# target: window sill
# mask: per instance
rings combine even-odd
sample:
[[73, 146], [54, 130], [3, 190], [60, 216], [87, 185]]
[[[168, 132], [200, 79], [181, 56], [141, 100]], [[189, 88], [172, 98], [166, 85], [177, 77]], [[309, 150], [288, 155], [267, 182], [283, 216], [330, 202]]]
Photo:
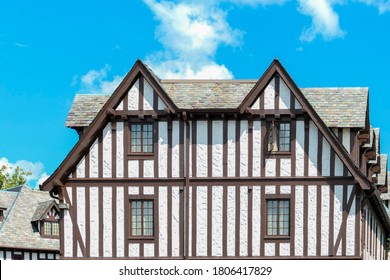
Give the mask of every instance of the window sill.
[[127, 240], [132, 241], [155, 241], [156, 237], [152, 236], [153, 237], [148, 237], [144, 236], [146, 237], [138, 236], [132, 236], [127, 238], [129, 239]]
[[282, 151], [284, 152], [269, 152], [265, 154], [265, 157], [268, 158], [272, 158], [287, 157], [291, 157], [292, 155], [292, 153], [290, 152], [286, 152]]
[[155, 154], [153, 153], [130, 153], [127, 155], [128, 159], [150, 159], [150, 158], [154, 157]]
[[284, 236], [278, 235], [272, 236], [268, 235], [263, 238], [266, 240], [291, 240], [291, 236]]

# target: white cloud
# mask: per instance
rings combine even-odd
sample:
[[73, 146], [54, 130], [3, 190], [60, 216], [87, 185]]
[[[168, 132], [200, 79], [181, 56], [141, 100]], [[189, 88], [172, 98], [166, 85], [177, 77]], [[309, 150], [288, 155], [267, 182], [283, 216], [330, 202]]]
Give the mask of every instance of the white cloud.
[[312, 25], [303, 32], [299, 38], [303, 41], [310, 42], [314, 40], [317, 35], [321, 35], [325, 40], [331, 40], [337, 38], [343, 38], [346, 32], [341, 29], [339, 22], [339, 16], [334, 10], [334, 6], [337, 4], [343, 4], [345, 1], [335, 0], [298, 0], [299, 5], [298, 10], [303, 14], [312, 17]]
[[367, 5], [372, 6], [378, 9], [379, 13], [382, 14], [388, 11], [390, 11], [390, 1], [378, 0], [355, 0], [355, 2], [359, 2]]
[[44, 165], [40, 162], [35, 162], [35, 163], [25, 160], [19, 160], [14, 163], [10, 162], [9, 161], [8, 159], [3, 157], [4, 158], [0, 158], [0, 167], [4, 165], [8, 168], [5, 170], [11, 174], [12, 174], [17, 166], [19, 166], [23, 171], [27, 172], [31, 172], [31, 175], [27, 176], [27, 185], [33, 188], [38, 189], [39, 189], [39, 184], [41, 184], [49, 177], [48, 175], [44, 170]]
[[227, 21], [227, 13], [211, 2], [207, 4], [193, 1], [182, 2], [178, 3], [164, 1], [158, 2], [154, 0], [144, 0], [153, 13], [156, 19], [159, 23], [156, 33], [157, 40], [161, 42], [163, 46], [163, 51], [154, 53], [147, 57], [146, 62], [161, 78], [175, 77], [186, 78], [194, 78], [198, 77], [209, 78], [231, 78], [232, 74], [224, 65], [220, 65], [215, 62], [215, 57], [217, 50], [221, 45], [238, 46], [241, 42], [242, 32], [231, 27]]
[[[80, 79], [80, 93], [97, 94], [112, 94], [117, 87], [123, 79], [123, 77], [117, 75], [111, 80], [107, 80], [108, 73], [111, 69], [111, 66], [106, 64], [102, 69], [96, 70], [93, 69], [89, 71], [84, 75]], [[74, 76], [72, 80], [72, 85], [76, 84], [75, 83], [74, 79], [78, 79], [78, 76]]]
[[230, 2], [236, 4], [240, 4], [252, 6], [252, 7], [260, 5], [264, 6], [267, 5], [274, 5], [272, 4], [282, 5], [290, 0], [228, 0], [225, 2]]

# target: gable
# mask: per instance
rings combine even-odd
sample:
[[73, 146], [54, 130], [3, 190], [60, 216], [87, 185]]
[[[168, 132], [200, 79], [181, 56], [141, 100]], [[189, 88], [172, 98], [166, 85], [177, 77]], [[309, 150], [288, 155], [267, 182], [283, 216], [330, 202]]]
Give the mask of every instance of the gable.
[[[284, 68], [276, 58], [246, 97], [240, 105], [239, 109], [241, 113], [245, 112], [264, 117], [271, 115], [279, 118], [284, 115], [291, 118], [295, 118], [300, 115], [305, 118], [305, 129], [301, 132], [310, 137], [305, 131], [309, 129], [307, 118], [312, 121], [315, 126], [323, 137], [329, 144], [334, 153], [346, 167], [346, 168], [363, 189], [371, 189], [372, 185], [368, 178], [358, 169], [342, 143], [338, 140], [336, 136], [324, 122], [292, 79]], [[307, 155], [309, 151], [305, 150], [303, 153]], [[308, 138], [306, 141], [310, 141]]]
[[42, 186], [42, 190], [52, 190], [56, 187], [61, 187], [80, 163], [83, 162], [83, 158], [91, 149], [96, 150], [96, 143], [103, 140], [103, 133], [105, 138], [110, 139], [109, 132], [104, 133], [104, 131], [109, 131], [110, 119], [114, 117], [125, 119], [131, 116], [137, 116], [141, 118], [145, 115], [156, 116], [156, 112], [160, 111], [160, 113], [168, 112], [175, 113], [177, 109], [176, 105], [172, 101], [164, 91], [159, 81], [150, 70], [139, 59], [133, 67], [110, 97], [81, 137], [78, 142], [54, 173], [46, 180]]
[[271, 110], [278, 109], [282, 110], [287, 109], [302, 109], [302, 107], [284, 81], [278, 76], [274, 76], [270, 81], [263, 91], [258, 93], [255, 100], [249, 106], [250, 109], [255, 110], [265, 109]]
[[158, 92], [154, 90], [150, 84], [147, 79], [140, 75], [136, 80], [132, 86], [128, 91], [123, 97], [119, 104], [115, 108], [115, 110], [123, 110], [146, 111], [163, 111], [171, 105], [165, 103]]

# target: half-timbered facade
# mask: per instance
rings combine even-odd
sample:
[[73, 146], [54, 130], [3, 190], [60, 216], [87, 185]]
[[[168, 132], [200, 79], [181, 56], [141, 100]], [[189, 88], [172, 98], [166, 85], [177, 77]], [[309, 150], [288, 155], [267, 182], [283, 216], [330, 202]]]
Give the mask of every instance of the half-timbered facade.
[[[379, 194], [378, 177], [388, 172], [376, 166], [379, 161], [379, 137], [370, 126], [368, 116], [368, 88], [299, 89], [278, 60], [274, 61], [259, 80], [160, 80], [141, 61], [137, 61], [129, 73], [111, 96], [77, 95], [67, 120], [67, 125], [77, 130], [81, 138], [52, 176], [43, 184], [43, 188], [59, 199], [62, 211], [61, 228], [61, 258], [186, 259], [240, 258], [257, 259], [386, 259], [385, 249], [386, 237], [390, 230], [389, 219]], [[387, 181], [381, 187], [387, 189]]]

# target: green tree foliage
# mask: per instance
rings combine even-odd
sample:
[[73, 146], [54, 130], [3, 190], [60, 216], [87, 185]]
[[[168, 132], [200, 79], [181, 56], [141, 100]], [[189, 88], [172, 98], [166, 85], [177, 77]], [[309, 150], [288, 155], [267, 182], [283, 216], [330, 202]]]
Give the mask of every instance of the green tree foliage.
[[0, 168], [0, 190], [8, 189], [14, 187], [25, 185], [27, 181], [27, 177], [33, 174], [29, 171], [25, 171], [17, 165], [14, 169], [11, 167], [7, 167], [6, 165], [2, 165]]

